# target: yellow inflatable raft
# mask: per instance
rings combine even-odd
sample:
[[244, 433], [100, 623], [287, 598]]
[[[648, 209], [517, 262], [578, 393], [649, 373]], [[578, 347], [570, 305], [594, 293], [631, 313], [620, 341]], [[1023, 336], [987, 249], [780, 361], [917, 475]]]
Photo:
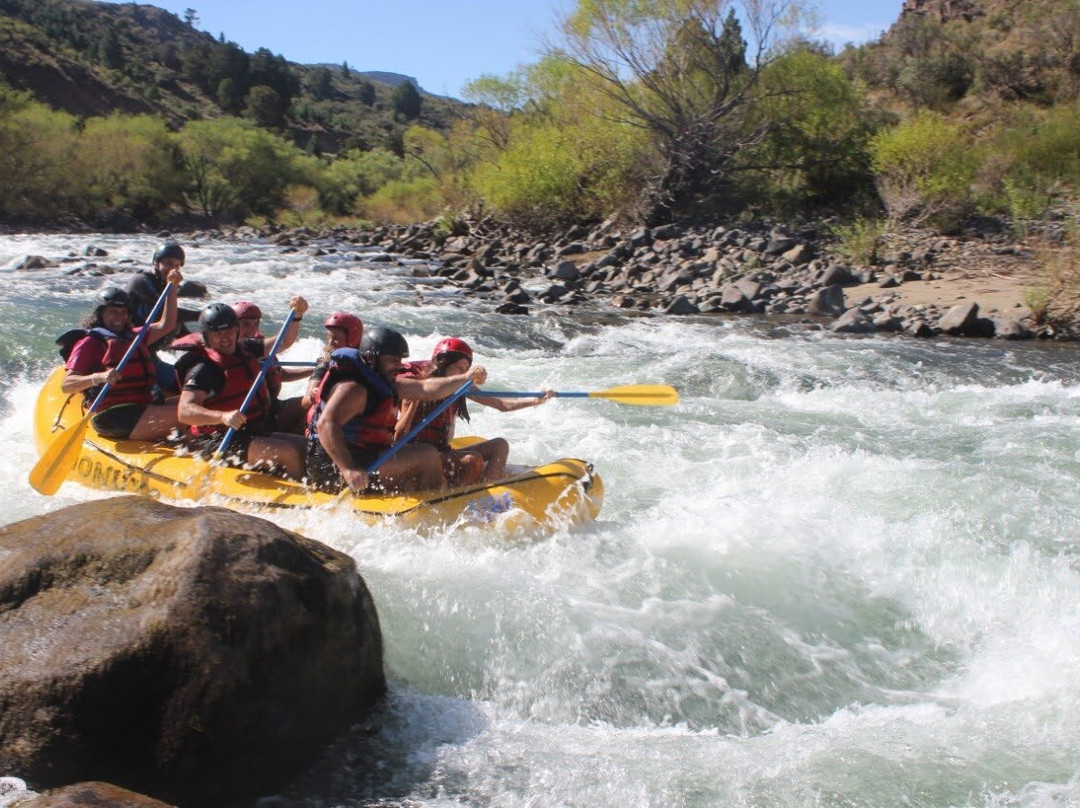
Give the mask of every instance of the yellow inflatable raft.
[[[280, 477], [239, 468], [213, 466], [199, 458], [176, 450], [173, 445], [113, 440], [99, 436], [91, 427], [87, 431], [78, 460], [65, 479], [96, 489], [176, 499], [222, 500], [222, 504], [289, 508], [350, 507], [367, 521], [391, 517], [419, 526], [456, 523], [509, 523], [514, 526], [582, 523], [597, 518], [603, 499], [603, 483], [588, 462], [566, 458], [532, 468], [512, 467], [513, 475], [499, 482], [431, 492], [418, 492], [388, 496], [331, 495]], [[39, 394], [35, 410], [34, 436], [39, 454], [64, 430], [77, 423], [83, 415], [81, 394], [67, 396], [59, 389], [65, 370], [60, 367], [52, 373]]]

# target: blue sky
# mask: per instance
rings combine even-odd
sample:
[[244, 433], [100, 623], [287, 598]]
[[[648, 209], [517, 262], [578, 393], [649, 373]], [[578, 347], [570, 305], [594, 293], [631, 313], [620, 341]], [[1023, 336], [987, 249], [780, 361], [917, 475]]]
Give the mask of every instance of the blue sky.
[[[536, 61], [543, 36], [552, 34], [559, 11], [574, 7], [572, 0], [286, 0], [161, 0], [151, 3], [181, 16], [190, 7], [198, 14], [197, 28], [233, 41], [249, 52], [263, 46], [295, 63], [346, 63], [358, 70], [382, 70], [413, 76], [427, 92], [460, 97], [462, 85], [483, 74], [505, 75], [519, 65]], [[820, 24], [817, 35], [840, 45], [875, 38], [898, 17], [903, 0], [815, 0]]]

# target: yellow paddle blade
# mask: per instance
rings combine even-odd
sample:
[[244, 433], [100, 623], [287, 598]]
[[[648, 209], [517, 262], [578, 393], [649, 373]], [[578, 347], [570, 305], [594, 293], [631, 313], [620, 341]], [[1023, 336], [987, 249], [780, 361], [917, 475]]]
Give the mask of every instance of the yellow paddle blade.
[[40, 493], [49, 496], [54, 495], [76, 464], [80, 455], [82, 443], [93, 413], [87, 413], [78, 423], [60, 433], [47, 448], [31, 471], [29, 477], [30, 484]]
[[679, 395], [675, 388], [667, 385], [642, 385], [626, 385], [588, 393], [589, 397], [603, 398], [625, 404], [659, 406], [675, 405], [679, 403]]

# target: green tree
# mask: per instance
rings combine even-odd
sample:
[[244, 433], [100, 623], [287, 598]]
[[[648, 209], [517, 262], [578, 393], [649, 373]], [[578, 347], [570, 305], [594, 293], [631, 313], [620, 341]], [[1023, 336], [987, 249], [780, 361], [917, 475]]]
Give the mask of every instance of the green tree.
[[[746, 4], [741, 23], [730, 0], [579, 0], [576, 9], [562, 21], [563, 47], [550, 53], [552, 59], [567, 61], [583, 73], [612, 103], [604, 113], [647, 131], [656, 143], [654, 174], [643, 189], [641, 212], [646, 220], [662, 219], [714, 190], [725, 177], [735, 155], [760, 139], [760, 133], [746, 129], [745, 118], [760, 71], [781, 52], [776, 42], [781, 23], [797, 9], [795, 0], [757, 0]], [[749, 26], [752, 49], [744, 42], [743, 25]]]
[[123, 50], [120, 39], [115, 29], [110, 26], [100, 40], [98, 47], [98, 58], [101, 64], [111, 69], [122, 69], [125, 63]]
[[244, 104], [244, 99], [237, 80], [230, 77], [220, 79], [217, 89], [216, 97], [219, 104], [224, 111], [232, 115], [236, 115], [240, 113]]
[[244, 116], [253, 119], [259, 126], [270, 128], [277, 128], [282, 126], [284, 122], [284, 106], [281, 98], [277, 92], [271, 88], [264, 85], [256, 85], [250, 89], [245, 99]]
[[369, 107], [373, 106], [376, 100], [376, 91], [374, 85], [371, 81], [365, 79], [360, 82], [357, 91], [357, 98], [360, 103]]
[[327, 100], [333, 96], [334, 90], [331, 71], [327, 68], [321, 67], [316, 69], [309, 75], [308, 86], [308, 93], [316, 100]]
[[948, 230], [972, 205], [971, 187], [979, 159], [968, 136], [960, 126], [950, 123], [939, 114], [923, 110], [909, 121], [875, 135], [871, 142], [872, 163], [879, 192], [891, 219], [896, 221], [929, 222]]
[[297, 167], [305, 158], [298, 148], [245, 120], [230, 118], [226, 119], [188, 122], [179, 134], [182, 162], [187, 174], [188, 184], [184, 199], [200, 213], [213, 221], [238, 221], [250, 214], [271, 215], [283, 204], [285, 190], [289, 184], [299, 179]]
[[14, 91], [0, 86], [0, 210], [6, 214], [37, 219], [47, 218], [71, 211], [71, 203], [78, 191], [70, 187], [69, 176], [77, 151], [78, 133], [74, 117], [32, 100], [29, 94]]
[[856, 196], [860, 190], [869, 197], [873, 194], [868, 141], [874, 132], [875, 121], [864, 105], [864, 98], [836, 60], [810, 47], [802, 47], [778, 58], [763, 71], [761, 78], [761, 99], [747, 115], [751, 131], [762, 132], [761, 141], [744, 149], [734, 165], [740, 174], [740, 184], [758, 198], [774, 195], [797, 205], [822, 202], [841, 202]]
[[395, 89], [393, 99], [394, 109], [396, 113], [410, 119], [418, 117], [422, 106], [422, 99], [420, 93], [411, 81], [402, 81]]
[[117, 209], [141, 220], [156, 218], [181, 200], [184, 178], [179, 166], [176, 139], [162, 120], [147, 115], [131, 116], [113, 115], [88, 119], [79, 138], [77, 160], [71, 171], [71, 183], [82, 190], [78, 200], [82, 215], [91, 218], [102, 209]]

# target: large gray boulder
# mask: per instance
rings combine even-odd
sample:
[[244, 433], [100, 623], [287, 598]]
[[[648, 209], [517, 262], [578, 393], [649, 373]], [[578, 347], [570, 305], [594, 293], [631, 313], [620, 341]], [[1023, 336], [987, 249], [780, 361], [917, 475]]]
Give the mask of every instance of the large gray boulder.
[[18, 776], [38, 790], [83, 781], [104, 781], [182, 805], [219, 805], [235, 798], [267, 793], [300, 771], [337, 733], [364, 716], [385, 690], [380, 630], [372, 600], [350, 557], [260, 519], [219, 508], [177, 508], [139, 497], [121, 497], [78, 505], [0, 528], [0, 771]]

